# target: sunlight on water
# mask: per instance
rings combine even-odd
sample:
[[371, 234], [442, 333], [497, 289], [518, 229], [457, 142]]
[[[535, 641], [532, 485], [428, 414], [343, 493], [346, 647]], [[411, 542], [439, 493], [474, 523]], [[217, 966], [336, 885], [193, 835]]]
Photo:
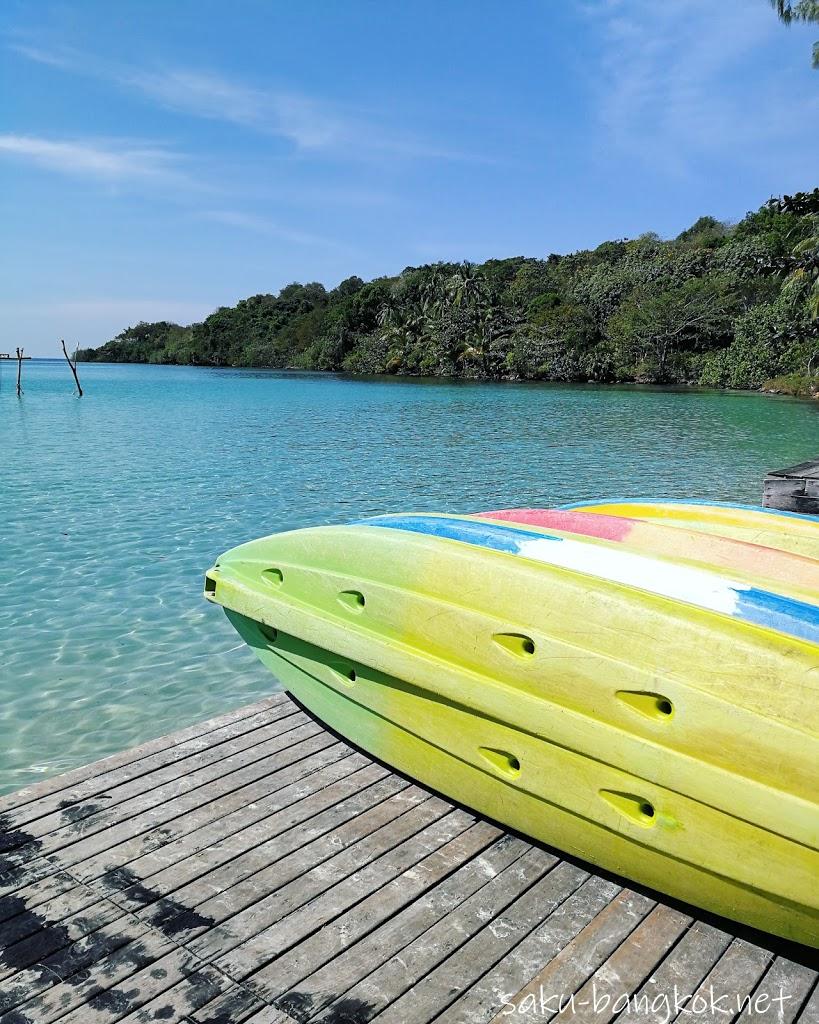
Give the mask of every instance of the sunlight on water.
[[764, 472], [816, 455], [819, 450], [819, 404], [748, 395], [579, 387], [346, 378], [308, 374], [156, 367], [81, 365], [86, 397], [77, 400], [64, 362], [26, 363], [23, 400], [16, 399], [11, 364], [0, 369], [2, 575], [0, 589], [0, 793], [268, 695], [274, 682], [241, 644], [220, 611], [201, 599], [202, 575], [219, 553], [235, 544], [275, 531], [399, 510], [467, 511], [521, 505], [540, 506], [593, 498], [664, 496], [757, 502]]

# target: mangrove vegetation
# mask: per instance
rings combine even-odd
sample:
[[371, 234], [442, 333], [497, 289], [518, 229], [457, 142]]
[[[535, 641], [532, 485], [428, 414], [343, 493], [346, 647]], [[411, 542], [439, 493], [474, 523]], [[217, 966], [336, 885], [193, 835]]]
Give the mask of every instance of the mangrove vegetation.
[[578, 382], [638, 382], [756, 389], [775, 379], [775, 388], [796, 393], [815, 393], [819, 376], [819, 189], [770, 201], [733, 226], [705, 215], [671, 241], [652, 234], [604, 243], [594, 249], [543, 258], [516, 257], [476, 263], [440, 263], [408, 268], [397, 276], [365, 281], [353, 275], [329, 291], [320, 283], [289, 284], [276, 294], [254, 295], [186, 327], [166, 322], [136, 324], [99, 348], [80, 350], [80, 360], [165, 363], [227, 367], [292, 368], [370, 374], [378, 373]]

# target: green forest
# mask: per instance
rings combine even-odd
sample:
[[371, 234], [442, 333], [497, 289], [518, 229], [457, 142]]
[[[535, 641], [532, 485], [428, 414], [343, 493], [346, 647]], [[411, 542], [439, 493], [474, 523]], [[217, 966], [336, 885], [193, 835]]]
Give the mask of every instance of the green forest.
[[671, 241], [650, 232], [637, 238], [603, 242], [598, 248], [543, 259], [518, 257], [473, 263], [438, 263], [405, 269], [400, 275], [368, 281], [352, 275], [330, 291], [320, 283], [289, 284], [277, 294], [260, 294], [216, 310], [202, 322], [186, 326], [165, 322], [136, 324], [99, 348], [79, 351], [80, 360], [164, 363], [226, 367], [259, 367], [475, 378], [573, 382], [687, 384], [732, 388], [766, 388], [805, 395], [819, 392], [819, 188], [768, 202], [733, 225], [705, 215]]

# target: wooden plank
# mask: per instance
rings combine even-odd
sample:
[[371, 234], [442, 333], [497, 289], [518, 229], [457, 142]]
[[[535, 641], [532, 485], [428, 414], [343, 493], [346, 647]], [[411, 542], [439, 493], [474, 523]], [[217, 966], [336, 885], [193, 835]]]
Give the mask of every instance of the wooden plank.
[[[175, 764], [106, 794], [98, 800], [79, 804], [72, 803], [64, 808], [31, 821], [19, 828], [12, 812], [7, 815], [3, 825], [8, 838], [4, 861], [7, 869], [31, 857], [54, 851], [125, 820], [135, 817], [139, 812], [230, 774], [239, 767], [252, 763], [295, 744], [304, 738], [322, 732], [319, 726], [302, 715], [293, 715], [273, 722], [192, 757], [187, 761]], [[11, 847], [15, 835], [20, 836], [17, 846]]]
[[[369, 769], [362, 769], [363, 778], [357, 783], [357, 773], [317, 792], [314, 796], [323, 798], [312, 807], [307, 800], [286, 807], [237, 839], [230, 835], [227, 847], [219, 844], [218, 837], [214, 839], [216, 845], [205, 852], [209, 856], [185, 858], [146, 878], [134, 871], [138, 880], [134, 890], [127, 888], [109, 898], [138, 913], [148, 906], [145, 895], [146, 882], [158, 896], [170, 896], [187, 906], [198, 906], [219, 895], [227, 894], [233, 887], [249, 879], [256, 894], [263, 883], [258, 872], [276, 873], [277, 880], [286, 874], [286, 867], [278, 864], [287, 856], [324, 837], [324, 848], [332, 855], [344, 841], [345, 829], [355, 828], [358, 835], [361, 824], [349, 824], [360, 816], [372, 812], [383, 822], [384, 811], [373, 810], [408, 787], [408, 783], [395, 776], [385, 776], [370, 784], [370, 777], [379, 772], [376, 765]], [[395, 802], [395, 815], [401, 813], [406, 805]], [[146, 912], [141, 915], [148, 919], [153, 913]]]
[[674, 1020], [680, 1011], [677, 1007], [683, 1007], [725, 951], [732, 938], [729, 934], [701, 921], [696, 921], [637, 992], [629, 1005], [616, 1018], [617, 1024], [656, 1024], [657, 1018], [666, 1015], [669, 1020]]
[[776, 477], [819, 478], [819, 457], [815, 458], [785, 469], [771, 471], [768, 475]]
[[82, 882], [65, 871], [58, 871], [28, 886], [17, 889], [12, 895], [0, 896], [0, 928], [8, 920], [25, 911], [32, 911], [39, 906], [63, 895], [73, 889], [77, 889]]
[[419, 1024], [439, 1016], [479, 978], [491, 968], [542, 921], [544, 915], [549, 914], [580, 886], [588, 875], [584, 870], [566, 861], [559, 861], [534, 846], [532, 852], [550, 858], [553, 868], [496, 916], [490, 920], [442, 963], [427, 974], [411, 988], [374, 1018], [381, 1024]]
[[137, 939], [148, 935], [150, 930], [147, 926], [128, 918], [94, 931], [73, 942], [69, 942], [50, 955], [44, 957], [27, 967], [19, 969], [0, 987], [0, 1013], [7, 1011], [39, 994], [65, 979], [71, 978], [89, 970], [116, 950]]
[[[39, 838], [29, 860], [22, 854], [7, 860], [5, 873], [0, 878], [0, 896], [55, 871], [79, 863], [91, 854], [113, 847], [124, 840], [148, 831], [153, 833], [154, 849], [173, 837], [172, 821], [186, 811], [239, 789], [253, 781], [281, 772], [281, 766], [298, 762], [316, 749], [334, 745], [334, 738], [312, 726], [304, 726], [252, 748], [220, 768], [215, 764], [186, 780], [168, 785], [136, 799], [128, 808], [112, 815], [110, 820], [98, 815], [89, 835], [60, 832]], [[299, 743], [299, 739], [309, 739], [312, 743]], [[45, 857], [59, 852], [59, 857]]]
[[813, 991], [807, 1000], [805, 1005], [797, 1019], [798, 1024], [819, 1024], [819, 984], [815, 984]]
[[122, 916], [119, 907], [99, 898], [94, 905], [70, 915], [55, 923], [43, 918], [43, 926], [33, 934], [3, 948], [0, 964], [0, 982], [46, 958], [51, 957], [79, 940], [113, 922]]
[[[193, 890], [178, 892], [161, 890], [136, 881], [124, 904], [119, 904], [123, 912], [139, 908], [138, 917], [179, 943], [210, 929], [226, 918], [235, 908], [234, 898], [230, 889], [224, 890], [220, 883], [206, 879], [199, 886], [199, 899], [206, 901], [198, 907]], [[288, 846], [295, 848], [297, 856], [283, 859], [277, 863], [272, 850], [265, 860], [269, 873], [280, 875], [279, 884], [283, 885], [290, 879], [297, 877], [310, 863], [310, 857], [304, 855], [299, 828], [286, 833]], [[384, 792], [372, 794], [377, 816], [357, 826], [359, 835], [368, 827], [374, 829], [385, 820], [404, 811], [406, 805], [390, 803], [388, 789], [400, 789], [408, 784], [394, 776], [382, 781]], [[247, 883], [252, 893], [247, 902], [259, 899], [259, 892], [269, 895], [275, 888], [265, 886], [252, 876]], [[340, 830], [328, 837], [324, 856], [331, 856], [341, 839]], [[354, 816], [356, 809], [350, 808], [350, 813]], [[125, 899], [126, 894], [120, 894], [120, 899]], [[355, 817], [351, 825], [359, 820]]]
[[173, 941], [129, 920], [119, 923], [118, 934], [123, 943], [108, 955], [102, 956], [94, 962], [91, 969], [80, 969], [63, 980], [52, 983], [39, 994], [32, 994], [17, 1007], [17, 1013], [38, 1024], [50, 1024], [70, 1011], [85, 1004], [98, 995], [115, 987], [147, 967], [153, 967], [166, 955], [177, 949]]
[[742, 1008], [742, 1000], [752, 992], [766, 972], [773, 958], [771, 953], [740, 938], [734, 938], [724, 954], [697, 989], [687, 1007], [688, 1012], [694, 1014], [698, 1024], [717, 1024], [738, 1015]]
[[[618, 947], [648, 914], [655, 905], [648, 897], [625, 888], [595, 917], [522, 989], [508, 1003], [517, 1010], [523, 1006], [519, 1020], [527, 1020], [528, 1008], [545, 1006], [537, 1020], [549, 1021], [561, 1012], [570, 998]], [[513, 1011], [504, 1009], [503, 1016]]]
[[[18, 912], [7, 917], [0, 925], [0, 950], [4, 950], [34, 933], [42, 929], [44, 921], [59, 922], [73, 914], [85, 910], [100, 901], [100, 894], [87, 886], [74, 884], [71, 888], [38, 906], [36, 914], [23, 900], [18, 900]], [[16, 898], [12, 897], [7, 900], [8, 904], [12, 904]]]
[[[43, 908], [41, 913], [33, 916], [29, 911], [7, 921], [10, 932], [22, 932], [14, 938], [20, 938], [22, 934], [30, 932], [34, 929], [23, 924], [33, 922], [34, 928], [39, 929], [41, 936], [47, 933], [62, 940], [64, 944], [77, 938], [76, 928], [72, 931], [66, 931], [60, 922], [64, 916], [62, 901], [58, 899], [56, 908], [54, 903]], [[197, 924], [199, 920], [190, 908], [178, 903], [165, 893], [150, 893], [150, 898], [160, 901], [160, 912], [158, 916], [163, 928], [173, 931], [172, 923], [182, 917]], [[385, 793], [397, 789], [406, 788], [407, 784], [396, 777], [392, 776], [382, 781]], [[115, 919], [110, 916], [111, 906], [117, 906], [120, 917], [129, 908], [107, 902], [97, 902], [93, 908], [94, 912], [101, 908], [105, 910], [108, 921]], [[140, 884], [138, 897], [134, 901], [136, 906], [144, 906], [147, 888]], [[90, 927], [99, 925], [98, 919], [90, 913], [83, 918]], [[11, 951], [19, 962], [20, 950], [26, 947], [18, 942]], [[79, 908], [71, 903], [71, 892], [65, 897], [68, 901], [66, 908], [75, 911]], [[93, 903], [102, 899], [97, 892], [86, 902]], [[304, 838], [295, 833], [295, 843], [299, 844]], [[208, 897], [212, 895], [214, 889], [210, 886], [207, 890]], [[370, 766], [380, 774], [384, 771], [375, 766]], [[355, 813], [357, 808], [352, 806], [351, 813]]]
[[[123, 981], [99, 993], [60, 1018], [62, 1024], [111, 1024], [115, 1021], [145, 1019], [134, 1013], [147, 1005], [168, 1002], [167, 992], [186, 980], [191, 984], [181, 992], [189, 1001], [189, 1008], [193, 1009], [213, 999], [228, 987], [230, 981], [218, 972], [206, 967], [185, 950], [175, 949], [141, 970], [133, 974]], [[173, 1003], [172, 1011], [165, 1020], [173, 1017]]]
[[267, 963], [419, 860], [427, 853], [448, 841], [471, 825], [475, 820], [464, 812], [452, 810], [443, 800], [428, 798], [369, 835], [299, 875], [298, 857], [294, 856], [289, 870], [295, 877], [272, 895], [258, 899], [259, 892], [242, 892], [242, 901], [252, 898], [254, 902], [189, 945], [204, 960], [216, 959], [217, 966], [238, 981]]
[[496, 1015], [509, 1008], [514, 995], [524, 986], [599, 913], [618, 895], [621, 886], [593, 874], [521, 942], [480, 978], [446, 1010], [447, 1024], [471, 1024], [502, 1019]]
[[630, 1005], [630, 998], [646, 979], [654, 968], [692, 923], [690, 917], [668, 906], [658, 904], [582, 987], [576, 994], [571, 1004], [560, 1011], [554, 1019], [562, 1024], [585, 1024], [589, 1021], [599, 1024], [609, 1024], [624, 1009]]
[[10, 794], [0, 796], [0, 813], [39, 800], [98, 776], [103, 776], [125, 766], [133, 765], [150, 755], [166, 752], [190, 740], [204, 739], [208, 734], [233, 723], [238, 722], [274, 708], [293, 706], [287, 694], [282, 692], [258, 702], [182, 729], [121, 752], [109, 756], [92, 763], [32, 784]]
[[[440, 964], [471, 937], [496, 918], [523, 893], [527, 891], [550, 871], [554, 862], [542, 851], [530, 847], [462, 902], [395, 952], [373, 971], [367, 959], [357, 958], [359, 982], [347, 988], [343, 975], [336, 992], [332, 992], [332, 964], [328, 965], [320, 986], [316, 986], [315, 1016], [310, 1003], [310, 1020], [319, 1023], [351, 1018], [365, 1023], [410, 989], [412, 985]], [[281, 1000], [282, 1007], [295, 1016], [299, 1002], [306, 1005], [306, 999], [299, 1000], [291, 995]], [[245, 982], [253, 988], [255, 982], [252, 976]], [[356, 951], [354, 946], [349, 956], [355, 957]], [[351, 970], [347, 980], [353, 980]]]
[[[372, 807], [354, 814], [333, 833], [324, 834], [304, 846], [298, 831], [282, 838], [277, 852], [270, 851], [264, 868], [227, 887], [207, 881], [199, 889], [200, 902], [196, 907], [197, 917], [208, 921], [213, 928], [248, 910], [251, 916], [262, 894], [271, 906], [276, 904], [275, 893], [310, 873], [305, 883], [315, 879], [326, 888], [327, 862], [331, 861], [340, 871], [342, 858], [338, 854], [338, 850], [361, 841], [353, 856], [361, 856], [388, 841], [390, 824], [407, 812], [407, 807], [427, 802], [427, 795], [421, 791], [409, 792], [407, 785], [393, 777], [385, 781], [385, 788], [398, 789], [397, 793], [377, 792]], [[186, 941], [205, 930], [195, 921], [186, 921], [188, 914], [183, 911], [182, 921], [177, 922], [163, 904], [149, 907], [140, 917], [166, 928], [172, 928], [175, 934]], [[192, 905], [197, 902], [192, 892], [188, 891], [188, 900]], [[203, 956], [203, 947], [197, 947], [198, 955]], [[321, 891], [314, 887], [311, 892]]]
[[819, 515], [819, 458], [792, 467], [770, 472], [763, 480], [763, 506], [812, 515]]
[[[301, 1022], [297, 1022], [291, 1017], [282, 1011], [272, 1007], [268, 1007], [258, 1012], [248, 1019], [247, 1024], [301, 1024]], [[345, 1024], [345, 1022], [339, 1021], [338, 1024]], [[346, 1022], [346, 1024], [352, 1024], [352, 1022]]]
[[[341, 745], [336, 745], [304, 759], [226, 797], [221, 797], [198, 807], [174, 821], [174, 832], [189, 828], [199, 844], [218, 841], [220, 834], [214, 830], [214, 820], [227, 825], [224, 834], [229, 836], [232, 827], [242, 828], [242, 820], [235, 822], [229, 812], [232, 805], [238, 804], [246, 812], [244, 821], [254, 821], [257, 812], [261, 816], [273, 809], [278, 799], [282, 807], [297, 801], [336, 778], [345, 771], [345, 764], [372, 764], [361, 755], [348, 755], [345, 759]], [[174, 846], [164, 847], [161, 842], [167, 834], [164, 830], [150, 830], [71, 866], [71, 873], [60, 871], [16, 890], [13, 895], [0, 897], [0, 921], [26, 910], [30, 913], [42, 904], [77, 886], [78, 881], [91, 882], [108, 872], [100, 882], [105, 894], [133, 883], [133, 874], [128, 861], [160, 846], [157, 857]], [[172, 863], [178, 853], [175, 849], [166, 855], [164, 864]], [[246, 836], [252, 841], [253, 832], [245, 832]], [[53, 869], [52, 863], [47, 862], [45, 867]], [[309, 804], [304, 804], [303, 810], [309, 811]], [[287, 783], [294, 775], [297, 781]], [[198, 861], [191, 859], [194, 868]]]
[[[359, 981], [363, 972], [370, 972], [400, 953], [415, 939], [459, 907], [468, 899], [486, 886], [527, 851], [528, 843], [508, 835], [502, 835], [481, 852], [356, 942], [348, 941], [348, 925], [351, 912], [340, 917], [246, 980], [245, 984], [282, 1007], [309, 1007], [312, 1014], [316, 1014]], [[402, 885], [402, 876], [391, 885]]]
[[[309, 973], [312, 968], [329, 963], [335, 967], [335, 956], [354, 944], [435, 886], [465, 863], [483, 852], [498, 837], [498, 829], [487, 822], [479, 821], [420, 861], [408, 871], [392, 880], [290, 950], [285, 965], [278, 959], [244, 981], [245, 985], [271, 1002], [285, 989]], [[303, 1012], [308, 996], [304, 986], [300, 986], [298, 994], [285, 1001], [277, 1000], [277, 1005], [289, 1010], [291, 1003]], [[359, 965], [373, 966], [371, 959], [359, 959]]]
[[750, 996], [738, 1020], [738, 1024], [748, 1024], [753, 1021], [758, 1022], [767, 1018], [779, 1024], [792, 1024], [796, 1021], [801, 1009], [817, 980], [817, 972], [803, 965], [778, 955], [770, 968]]
[[244, 987], [234, 985], [231, 989], [189, 1014], [189, 1020], [194, 1024], [244, 1024], [249, 1021], [260, 1012], [268, 1008], [263, 1003]]
[[265, 710], [179, 744], [148, 755], [117, 770], [105, 773], [5, 812], [2, 818], [4, 829], [22, 829], [37, 837], [63, 825], [75, 823], [96, 809], [107, 809], [133, 796], [253, 745], [259, 741], [258, 730], [275, 728], [277, 734], [310, 720], [291, 703]]
[[235, 836], [234, 828], [238, 828], [241, 834], [255, 826], [257, 822], [311, 793], [319, 791], [348, 769], [351, 773], [366, 760], [350, 753], [342, 744], [326, 743], [327, 736], [317, 736], [303, 744], [298, 759], [280, 765], [272, 772], [235, 789], [203, 801], [200, 792], [193, 798], [188, 797], [176, 807], [182, 812], [172, 821], [156, 829], [137, 830], [112, 847], [89, 855], [71, 865], [71, 874], [85, 880], [102, 879], [107, 892], [128, 887], [129, 875], [137, 872], [144, 877], [187, 856], [185, 848], [175, 845], [188, 840], [194, 852], [204, 844]]
[[212, 1000], [215, 996], [238, 990], [237, 986], [219, 972], [207, 966], [198, 965], [186, 970], [184, 977], [172, 988], [150, 1000], [141, 1007], [121, 1019], [120, 1024], [156, 1024], [160, 1022], [167, 1024], [189, 1024], [190, 1020], [189, 1014]]
[[[141, 1024], [162, 1020], [187, 1024], [348, 1024], [484, 1024], [506, 1020], [595, 1024], [659, 1024], [652, 1000], [675, 987], [690, 998], [734, 999], [736, 1024], [758, 1019], [759, 1001], [787, 993], [779, 1024], [819, 1024], [815, 974], [807, 965], [775, 955], [565, 861], [480, 819], [394, 774], [325, 732], [282, 695], [248, 713], [221, 717], [211, 729], [182, 730], [178, 744], [160, 740], [103, 762], [105, 770], [78, 770], [72, 782], [51, 780], [8, 805], [5, 821], [26, 835], [7, 838], [0, 865], [0, 1017], [4, 1024]], [[553, 993], [576, 997], [572, 1008], [538, 1005]], [[729, 1017], [699, 1008], [695, 1018], [707, 1024]], [[616, 1004], [625, 995], [631, 997], [627, 1013]]]

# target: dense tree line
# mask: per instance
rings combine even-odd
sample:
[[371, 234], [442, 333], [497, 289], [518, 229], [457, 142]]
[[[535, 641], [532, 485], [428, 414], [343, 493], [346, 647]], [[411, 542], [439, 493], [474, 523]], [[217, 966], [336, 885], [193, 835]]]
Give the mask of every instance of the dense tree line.
[[704, 216], [672, 241], [648, 233], [636, 239], [605, 242], [593, 250], [541, 259], [519, 257], [476, 264], [441, 263], [408, 268], [399, 275], [366, 282], [351, 276], [329, 292], [320, 284], [289, 284], [277, 294], [255, 295], [187, 327], [165, 322], [136, 324], [100, 348], [80, 351], [83, 360], [312, 369], [335, 371], [565, 381], [695, 383], [720, 387], [756, 388], [777, 377], [783, 390], [814, 391], [819, 369], [819, 191], [772, 200], [734, 226]]

